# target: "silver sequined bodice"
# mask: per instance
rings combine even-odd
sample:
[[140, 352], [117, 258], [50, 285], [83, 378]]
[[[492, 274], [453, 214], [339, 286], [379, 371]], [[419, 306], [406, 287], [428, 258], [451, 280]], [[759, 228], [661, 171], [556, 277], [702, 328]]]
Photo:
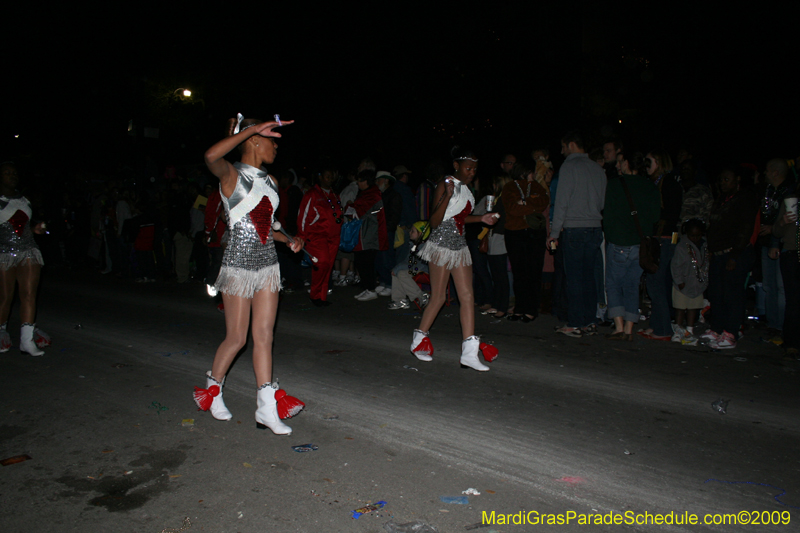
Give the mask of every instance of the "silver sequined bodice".
[[249, 213], [238, 222], [234, 226], [230, 233], [229, 242], [223, 257], [222, 266], [244, 269], [250, 271], [256, 271], [268, 266], [276, 264], [278, 260], [271, 231], [266, 243], [262, 242]]
[[426, 241], [450, 250], [459, 250], [468, 247], [464, 236], [459, 234], [455, 219], [450, 218], [445, 220], [435, 229], [431, 233], [429, 237]]
[[[222, 197], [229, 220], [230, 238], [222, 259], [222, 267], [257, 271], [278, 263], [271, 226], [279, 201], [274, 185], [266, 173], [247, 165], [235, 163], [238, 173], [237, 186], [230, 198]], [[267, 224], [261, 231], [269, 234], [263, 244], [252, 215], [264, 198], [268, 199], [272, 205], [272, 213], [268, 220], [260, 221], [260, 224]]]
[[[0, 221], [0, 254], [10, 254], [14, 255], [39, 249], [35, 242], [29, 219], [31, 213], [29, 201], [24, 197], [12, 198], [4, 196], [0, 196]], [[14, 217], [19, 217], [23, 213], [27, 219], [18, 234], [15, 230]]]

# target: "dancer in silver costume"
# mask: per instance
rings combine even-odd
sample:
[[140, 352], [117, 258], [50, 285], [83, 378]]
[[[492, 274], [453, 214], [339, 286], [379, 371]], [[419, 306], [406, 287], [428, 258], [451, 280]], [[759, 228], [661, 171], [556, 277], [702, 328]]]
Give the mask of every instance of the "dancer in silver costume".
[[430, 300], [424, 311], [419, 329], [414, 330], [411, 351], [421, 361], [432, 361], [433, 349], [429, 336], [429, 330], [446, 300], [447, 288], [451, 275], [455, 284], [460, 304], [460, 317], [463, 341], [460, 361], [462, 366], [488, 372], [489, 368], [479, 361], [478, 352], [482, 351], [486, 361], [492, 361], [497, 355], [497, 349], [482, 342], [474, 333], [474, 304], [471, 259], [464, 235], [464, 224], [480, 222], [490, 225], [496, 224], [496, 214], [471, 215], [475, 203], [474, 198], [468, 187], [474, 178], [478, 161], [474, 153], [456, 146], [452, 151], [454, 174], [439, 183], [434, 193], [433, 202], [434, 208], [429, 221], [433, 231], [418, 253], [422, 259], [429, 261], [429, 266], [432, 292]]
[[[215, 287], [221, 292], [225, 308], [226, 336], [216, 353], [211, 371], [206, 374], [207, 389], [196, 388], [194, 398], [202, 410], [210, 410], [213, 417], [219, 420], [229, 420], [233, 417], [223, 402], [222, 389], [226, 375], [236, 355], [246, 343], [248, 330], [252, 326], [254, 370], [258, 386], [256, 419], [259, 429], [269, 428], [276, 434], [291, 435], [291, 429], [280, 420], [298, 413], [304, 404], [280, 391], [272, 375], [272, 343], [280, 286], [280, 274], [274, 241], [289, 242], [285, 234], [272, 232], [272, 225], [279, 202], [276, 183], [273, 177], [260, 170], [262, 165], [271, 164], [276, 157], [277, 145], [274, 139], [281, 136], [274, 128], [294, 122], [280, 120], [265, 122], [254, 119], [245, 119], [241, 115], [229, 121], [228, 137], [215, 144], [205, 153], [205, 161], [211, 172], [220, 179], [220, 190], [228, 221], [230, 236]], [[231, 165], [223, 157], [236, 148], [241, 152], [241, 162]], [[303, 248], [303, 240], [297, 237], [290, 246], [297, 253]]]
[[17, 284], [21, 304], [20, 313], [22, 321], [20, 343], [20, 350], [36, 357], [45, 353], [38, 348], [50, 345], [50, 338], [35, 328], [36, 298], [43, 261], [41, 253], [33, 238], [34, 233], [40, 234], [45, 232], [44, 223], [40, 222], [32, 228], [30, 222], [32, 214], [30, 202], [16, 191], [19, 179], [16, 167], [13, 163], [8, 162], [0, 165], [0, 352], [7, 352], [11, 346], [11, 339], [7, 329], [7, 323], [14, 295], [15, 288]]

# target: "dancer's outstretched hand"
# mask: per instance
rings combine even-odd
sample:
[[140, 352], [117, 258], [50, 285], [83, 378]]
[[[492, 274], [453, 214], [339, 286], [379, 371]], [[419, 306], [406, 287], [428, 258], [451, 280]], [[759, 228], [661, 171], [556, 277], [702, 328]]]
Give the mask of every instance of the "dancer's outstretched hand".
[[295, 121], [291, 120], [285, 121], [281, 119], [280, 123], [276, 121], [268, 121], [257, 125], [253, 127], [256, 133], [262, 136], [269, 137], [281, 137], [281, 134], [273, 130], [276, 129], [275, 128], [292, 124]]

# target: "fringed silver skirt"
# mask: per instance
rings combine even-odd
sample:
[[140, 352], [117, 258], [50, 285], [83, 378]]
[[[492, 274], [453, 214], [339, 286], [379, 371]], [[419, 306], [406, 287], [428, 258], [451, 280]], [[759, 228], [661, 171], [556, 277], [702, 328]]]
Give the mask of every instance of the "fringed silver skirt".
[[215, 286], [217, 290], [226, 294], [250, 299], [254, 297], [255, 292], [266, 289], [272, 292], [278, 292], [281, 288], [280, 270], [278, 264], [274, 264], [255, 271], [248, 270], [241, 268], [231, 267], [225, 266], [221, 267]]
[[40, 250], [37, 248], [31, 248], [27, 250], [14, 253], [0, 253], [0, 270], [6, 271], [11, 268], [19, 266], [28, 261], [33, 264], [44, 265], [43, 259]]
[[267, 242], [263, 243], [248, 214], [241, 222], [235, 224], [231, 232], [229, 243], [224, 253], [220, 272], [215, 284], [217, 290], [226, 294], [251, 299], [257, 291], [266, 289], [272, 292], [277, 292], [281, 289], [280, 272], [277, 255], [271, 230], [267, 238]]
[[417, 254], [422, 259], [441, 267], [451, 270], [460, 266], [468, 266], [472, 264], [471, 258], [465, 237], [459, 233], [454, 219], [449, 219], [442, 222], [430, 235]]

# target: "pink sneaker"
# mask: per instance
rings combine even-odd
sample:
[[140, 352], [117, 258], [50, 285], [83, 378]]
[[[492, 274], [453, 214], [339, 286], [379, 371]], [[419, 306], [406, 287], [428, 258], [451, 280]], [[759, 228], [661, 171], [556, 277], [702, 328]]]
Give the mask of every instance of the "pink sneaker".
[[710, 329], [697, 339], [702, 343], [706, 343], [706, 344], [720, 340], [722, 336], [718, 334], [711, 329]]
[[722, 335], [715, 341], [708, 342], [708, 346], [715, 349], [731, 349], [736, 347], [736, 341], [733, 335], [724, 330]]

